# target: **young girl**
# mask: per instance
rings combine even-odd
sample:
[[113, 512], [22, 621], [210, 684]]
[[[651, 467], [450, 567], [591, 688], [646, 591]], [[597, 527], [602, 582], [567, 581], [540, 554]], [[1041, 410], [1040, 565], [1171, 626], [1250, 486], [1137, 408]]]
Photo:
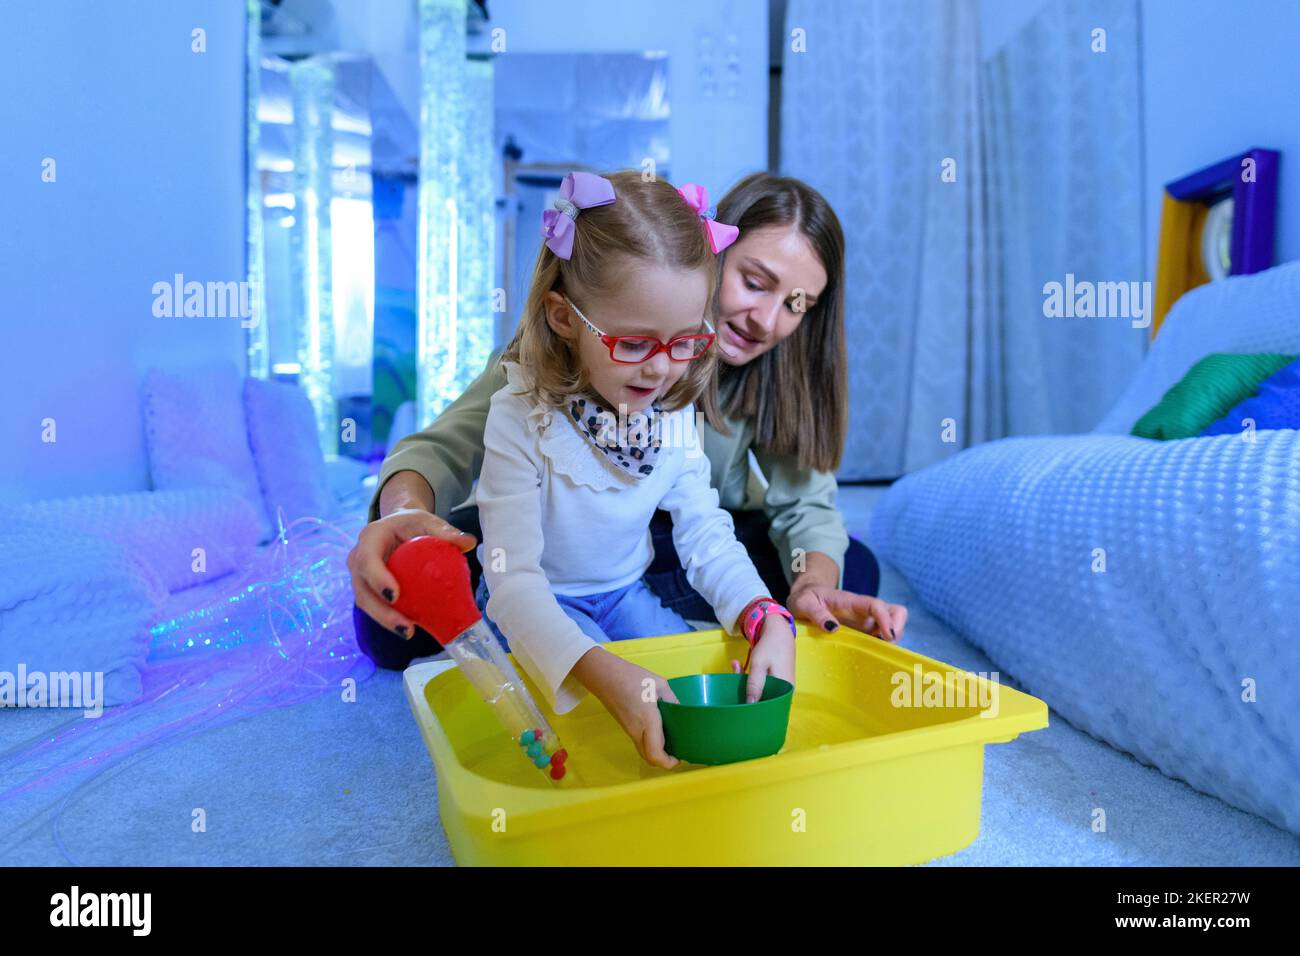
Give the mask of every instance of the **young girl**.
[[517, 335], [503, 357], [508, 384], [493, 395], [486, 425], [483, 464], [476, 496], [482, 525], [480, 603], [557, 713], [568, 712], [588, 690], [604, 703], [650, 763], [669, 768], [678, 762], [666, 753], [656, 698], [675, 699], [663, 678], [603, 650], [604, 641], [690, 631], [689, 624], [659, 601], [642, 580], [653, 556], [649, 523], [658, 507], [672, 515], [672, 538], [692, 586], [708, 600], [726, 631], [745, 634], [752, 647], [748, 697], [755, 700], [768, 673], [794, 682], [794, 618], [770, 597], [710, 484], [710, 464], [701, 451], [692, 404], [710, 379], [714, 334], [707, 321], [715, 291], [717, 253], [736, 238], [736, 229], [704, 217], [705, 191], [693, 185], [681, 190], [628, 170], [605, 178], [577, 171], [566, 177], [555, 209], [544, 213], [542, 246]]

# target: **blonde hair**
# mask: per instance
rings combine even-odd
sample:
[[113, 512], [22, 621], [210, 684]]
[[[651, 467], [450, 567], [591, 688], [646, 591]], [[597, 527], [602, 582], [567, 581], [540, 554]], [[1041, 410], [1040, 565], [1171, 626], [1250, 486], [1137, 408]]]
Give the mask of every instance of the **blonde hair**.
[[[565, 294], [586, 310], [586, 304], [614, 291], [637, 260], [647, 260], [673, 269], [702, 272], [707, 278], [708, 295], [702, 319], [713, 317], [717, 287], [717, 263], [706, 238], [702, 221], [672, 185], [663, 180], [645, 181], [639, 171], [625, 170], [607, 175], [617, 196], [614, 203], [582, 210], [576, 219], [571, 259], [559, 258], [543, 243], [538, 254], [527, 299], [515, 335], [501, 359], [517, 362], [531, 374], [532, 386], [527, 394], [540, 403], [562, 407], [567, 394], [589, 390], [589, 379], [577, 353], [577, 344], [554, 331], [547, 320], [547, 294], [553, 291]], [[685, 373], [664, 396], [661, 403], [666, 410], [678, 410], [699, 398], [712, 378], [716, 362], [716, 348], [688, 364]]]

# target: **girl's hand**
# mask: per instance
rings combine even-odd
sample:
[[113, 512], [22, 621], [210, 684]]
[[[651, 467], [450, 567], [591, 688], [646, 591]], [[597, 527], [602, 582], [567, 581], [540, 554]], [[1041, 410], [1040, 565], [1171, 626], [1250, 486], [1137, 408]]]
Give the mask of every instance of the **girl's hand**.
[[[793, 685], [795, 678], [795, 639], [788, 622], [783, 618], [771, 613], [764, 621], [762, 630], [750, 656], [746, 698], [747, 703], [753, 703], [760, 699], [768, 674], [783, 679]], [[733, 660], [732, 664], [734, 673], [740, 673], [742, 669], [741, 661]]]
[[646, 669], [631, 663], [597, 646], [588, 651], [575, 665], [572, 673], [590, 692], [598, 698], [632, 740], [642, 760], [668, 770], [680, 762], [664, 750], [664, 732], [657, 700], [662, 699], [675, 703], [679, 701], [664, 678]]
[[901, 605], [890, 604], [877, 597], [858, 594], [819, 584], [800, 585], [796, 583], [788, 598], [788, 607], [795, 616], [811, 622], [826, 632], [833, 632], [842, 622], [863, 632], [873, 634], [888, 642], [901, 641], [908, 615], [907, 609]]
[[408, 640], [415, 634], [415, 624], [390, 605], [399, 598], [399, 585], [385, 564], [393, 551], [404, 541], [423, 535], [430, 535], [451, 541], [463, 551], [472, 550], [478, 543], [473, 536], [460, 531], [430, 512], [419, 508], [401, 508], [365, 526], [359, 534], [357, 542], [347, 558], [357, 606], [379, 624]]

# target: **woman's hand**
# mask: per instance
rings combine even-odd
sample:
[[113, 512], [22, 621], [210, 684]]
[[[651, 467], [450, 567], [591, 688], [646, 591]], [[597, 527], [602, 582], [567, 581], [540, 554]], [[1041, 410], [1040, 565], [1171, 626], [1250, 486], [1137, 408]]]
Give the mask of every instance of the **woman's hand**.
[[472, 550], [478, 543], [473, 536], [460, 531], [441, 518], [422, 508], [407, 507], [397, 509], [363, 528], [354, 547], [347, 557], [357, 606], [379, 624], [408, 640], [415, 634], [415, 624], [390, 605], [400, 596], [398, 583], [386, 566], [386, 562], [398, 545], [414, 537], [429, 535], [451, 541], [463, 551]]
[[[759, 638], [752, 651], [749, 661], [749, 673], [746, 688], [746, 703], [753, 703], [759, 700], [769, 674], [784, 680], [793, 685], [795, 680], [795, 638], [787, 619], [770, 613], [765, 619]], [[740, 673], [742, 669], [741, 661], [733, 660], [732, 664], [734, 673]]]
[[588, 651], [575, 665], [572, 673], [590, 692], [598, 698], [631, 739], [643, 761], [668, 770], [680, 762], [664, 750], [664, 732], [657, 700], [662, 699], [675, 703], [679, 701], [664, 678], [646, 669], [631, 663], [599, 647]]
[[816, 583], [802, 585], [797, 581], [788, 598], [789, 609], [795, 616], [813, 623], [826, 632], [832, 632], [842, 623], [892, 643], [902, 638], [908, 615], [907, 609], [901, 605], [891, 604], [873, 596], [863, 595]]

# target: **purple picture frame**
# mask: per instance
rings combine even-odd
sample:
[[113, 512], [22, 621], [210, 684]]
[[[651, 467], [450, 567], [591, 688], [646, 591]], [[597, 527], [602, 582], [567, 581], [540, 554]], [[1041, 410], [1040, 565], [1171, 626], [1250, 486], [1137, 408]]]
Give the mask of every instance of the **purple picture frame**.
[[[1243, 153], [1228, 158], [1166, 185], [1166, 191], [1177, 201], [1211, 203], [1231, 193], [1233, 200], [1230, 275], [1255, 273], [1268, 268], [1273, 264], [1275, 232], [1277, 177], [1280, 153], [1272, 149], [1253, 148]], [[1249, 158], [1255, 162], [1255, 178], [1253, 182], [1245, 182], [1240, 175], [1243, 161]]]

